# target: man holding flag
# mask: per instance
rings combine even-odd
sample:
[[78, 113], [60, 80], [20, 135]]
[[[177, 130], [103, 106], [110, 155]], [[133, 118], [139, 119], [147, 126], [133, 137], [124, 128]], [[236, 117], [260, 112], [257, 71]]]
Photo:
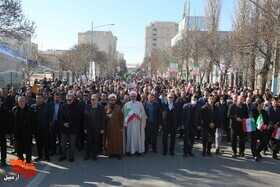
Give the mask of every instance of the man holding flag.
[[129, 95], [130, 95], [131, 101], [128, 102], [124, 105], [123, 110], [125, 122], [124, 120], [124, 126], [127, 130], [127, 135], [126, 139], [125, 152], [129, 154], [136, 154], [140, 155], [145, 152], [145, 137], [146, 115], [145, 110], [142, 103], [138, 101], [136, 101], [137, 93], [136, 91], [131, 91]]
[[[277, 152], [279, 149], [280, 139], [279, 135], [280, 131], [280, 107], [278, 106], [279, 100], [279, 98], [277, 97], [273, 97], [272, 100], [271, 106], [266, 107], [266, 111], [268, 112], [269, 119], [268, 132], [268, 136], [271, 137], [270, 143], [273, 154], [272, 157], [277, 160], [278, 160]], [[277, 135], [278, 133], [278, 137]]]
[[[250, 117], [254, 119], [256, 127], [256, 130], [251, 132], [251, 151], [255, 161], [258, 161], [263, 158], [260, 153], [264, 148], [267, 144], [268, 140], [267, 132], [267, 126], [269, 122], [267, 111], [263, 109], [264, 104], [264, 100], [260, 98], [255, 101], [257, 107], [250, 111]], [[257, 146], [257, 140], [260, 140], [260, 143], [258, 147]]]

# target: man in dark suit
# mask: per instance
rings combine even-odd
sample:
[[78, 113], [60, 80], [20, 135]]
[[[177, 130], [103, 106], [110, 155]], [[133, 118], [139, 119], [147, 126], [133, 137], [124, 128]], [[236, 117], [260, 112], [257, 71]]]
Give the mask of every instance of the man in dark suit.
[[104, 107], [98, 104], [98, 95], [95, 94], [91, 96], [91, 105], [88, 105], [85, 111], [84, 122], [84, 130], [86, 135], [87, 133], [87, 139], [85, 155], [84, 160], [90, 159], [89, 158], [91, 153], [92, 160], [97, 160], [97, 157], [99, 145], [99, 135], [104, 133], [105, 123], [106, 123], [105, 112]]
[[198, 97], [194, 96], [191, 98], [191, 102], [189, 103], [184, 104], [182, 114], [182, 129], [184, 129], [184, 145], [183, 152], [184, 150], [183, 156], [186, 157], [189, 155], [193, 157], [194, 156], [192, 152], [194, 141], [195, 139], [196, 129], [201, 128], [201, 107], [197, 102], [197, 98]]
[[27, 163], [31, 163], [31, 154], [32, 150], [31, 146], [32, 142], [31, 143], [31, 138], [35, 130], [33, 118], [33, 111], [30, 107], [26, 105], [26, 100], [24, 96], [20, 96], [19, 98], [18, 96], [18, 106], [15, 106], [12, 110], [13, 131], [15, 138], [17, 142], [17, 154], [20, 160], [24, 161], [23, 153], [26, 153], [26, 161]]
[[59, 93], [55, 93], [54, 96], [54, 101], [49, 104], [52, 116], [51, 129], [51, 145], [50, 147], [51, 151], [50, 156], [56, 154], [56, 142], [58, 138], [59, 146], [59, 151], [61, 154], [61, 132], [60, 127], [61, 129], [60, 119], [62, 104], [63, 106], [64, 102], [62, 102], [61, 94]]
[[[280, 107], [278, 106], [279, 100], [279, 98], [277, 97], [273, 97], [272, 99], [271, 106], [266, 107], [265, 109], [268, 113], [269, 118], [268, 133], [268, 137], [271, 137], [272, 133], [276, 127], [277, 128], [280, 127]], [[270, 141], [271, 148], [273, 152], [273, 153], [272, 157], [277, 160], [278, 160], [277, 152], [279, 149], [279, 147], [280, 141], [273, 138], [271, 138]]]
[[4, 102], [4, 97], [2, 96], [0, 96], [0, 117], [1, 121], [0, 126], [0, 138], [1, 156], [1, 162], [3, 167], [7, 165], [6, 163], [7, 153], [7, 146], [6, 135], [8, 134], [9, 124], [9, 109], [3, 106]]
[[167, 155], [168, 143], [168, 137], [170, 134], [170, 139], [171, 139], [170, 143], [169, 150], [171, 156], [174, 156], [175, 142], [176, 135], [176, 131], [179, 125], [179, 116], [178, 107], [174, 102], [174, 93], [170, 92], [172, 93], [168, 93], [167, 98], [167, 104], [163, 104], [162, 107], [162, 116], [163, 126], [162, 124], [163, 130], [163, 151], [162, 155], [164, 156]]
[[239, 155], [240, 157], [244, 157], [245, 146], [246, 138], [246, 134], [247, 133], [243, 132], [242, 125], [242, 120], [244, 120], [249, 117], [247, 105], [243, 104], [243, 100], [244, 100], [243, 96], [238, 96], [237, 101], [237, 103], [234, 103], [229, 106], [228, 115], [228, 116], [230, 119], [231, 137], [231, 141], [233, 153], [232, 157], [235, 158], [237, 153], [237, 136], [239, 136]]
[[60, 161], [62, 161], [66, 159], [66, 145], [68, 141], [69, 143], [69, 160], [70, 162], [74, 162], [74, 155], [76, 138], [79, 126], [80, 116], [81, 112], [79, 111], [81, 110], [78, 104], [74, 102], [75, 97], [74, 94], [67, 94], [66, 97], [66, 102], [67, 103], [62, 106], [60, 118], [61, 122], [61, 131], [62, 135], [61, 140], [62, 154], [59, 160]]
[[36, 95], [36, 104], [35, 104], [31, 106], [34, 111], [35, 125], [36, 130], [35, 131], [35, 136], [38, 154], [38, 157], [34, 160], [39, 162], [42, 158], [43, 154], [43, 147], [44, 149], [44, 153], [45, 159], [46, 161], [50, 161], [49, 155], [50, 147], [50, 125], [53, 117], [50, 109], [48, 104], [44, 103], [44, 99], [43, 95], [39, 93], [39, 94]]
[[153, 94], [149, 94], [151, 95], [148, 95], [148, 102], [145, 103], [144, 106], [147, 117], [145, 131], [145, 152], [149, 151], [148, 150], [148, 146], [151, 142], [152, 144], [152, 149], [154, 153], [157, 153], [157, 138], [158, 132], [161, 116], [161, 111], [159, 103], [155, 101], [155, 97]]
[[203, 149], [202, 156], [206, 156], [206, 152], [208, 156], [211, 156], [211, 152], [212, 144], [215, 139], [216, 126], [217, 127], [218, 127], [220, 122], [219, 121], [219, 113], [218, 109], [214, 104], [214, 96], [212, 95], [211, 94], [208, 98], [208, 102], [202, 107], [201, 112], [202, 121], [203, 135]]

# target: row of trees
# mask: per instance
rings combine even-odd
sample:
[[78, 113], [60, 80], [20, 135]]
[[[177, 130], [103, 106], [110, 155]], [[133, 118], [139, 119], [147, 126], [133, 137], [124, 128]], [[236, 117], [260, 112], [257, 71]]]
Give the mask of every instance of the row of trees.
[[[187, 79], [191, 79], [189, 66], [200, 65], [200, 81], [204, 78], [209, 82], [214, 67], [219, 70], [221, 86], [225, 86], [228, 79], [227, 75], [230, 68], [238, 68], [238, 75], [240, 84], [253, 88], [259, 87], [263, 90], [269, 85], [273, 67], [275, 71], [274, 76], [278, 76], [279, 62], [279, 53], [280, 9], [280, 2], [277, 0], [237, 0], [235, 12], [233, 18], [232, 27], [232, 31], [228, 32], [223, 32], [219, 31], [220, 16], [222, 5], [222, 0], [206, 0], [205, 8], [206, 30], [202, 31], [197, 28], [192, 30], [188, 29], [185, 30], [181, 39], [171, 48], [160, 48], [153, 50], [152, 54], [153, 60], [152, 68], [164, 71], [165, 73], [170, 61], [178, 61], [187, 66]], [[187, 10], [187, 17], [189, 17], [189, 10]], [[148, 61], [146, 58], [143, 64]]]

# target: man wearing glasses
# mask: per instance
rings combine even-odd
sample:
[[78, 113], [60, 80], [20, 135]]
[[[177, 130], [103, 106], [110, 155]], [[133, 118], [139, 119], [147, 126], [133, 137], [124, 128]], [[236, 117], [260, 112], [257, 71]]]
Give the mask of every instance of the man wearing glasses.
[[92, 160], [96, 161], [99, 147], [100, 134], [104, 134], [105, 120], [105, 112], [104, 107], [98, 104], [98, 95], [95, 94], [91, 96], [91, 104], [86, 107], [84, 119], [84, 131], [87, 136], [86, 150], [84, 160], [88, 160], [91, 153]]
[[177, 105], [175, 105], [174, 100], [174, 93], [170, 92], [167, 96], [167, 104], [162, 105], [162, 113], [163, 127], [162, 125], [163, 131], [163, 151], [162, 155], [165, 156], [167, 155], [168, 143], [168, 136], [170, 135], [171, 140], [170, 142], [169, 151], [171, 156], [174, 156], [175, 142], [176, 134], [176, 130], [178, 126], [179, 128], [179, 120], [178, 122], [179, 116], [179, 109]]
[[66, 97], [66, 104], [62, 106], [61, 115], [61, 121], [62, 143], [62, 154], [59, 160], [60, 161], [62, 161], [66, 159], [66, 145], [68, 141], [69, 143], [69, 161], [72, 162], [74, 161], [74, 154], [76, 138], [79, 126], [79, 123], [81, 111], [79, 105], [74, 102], [74, 98], [75, 99], [73, 94], [67, 94]]

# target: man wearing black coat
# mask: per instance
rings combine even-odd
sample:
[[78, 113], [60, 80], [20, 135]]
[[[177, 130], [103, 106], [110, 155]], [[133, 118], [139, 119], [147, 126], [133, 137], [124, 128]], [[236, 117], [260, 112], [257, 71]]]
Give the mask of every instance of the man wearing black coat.
[[228, 115], [228, 116], [230, 119], [231, 137], [231, 141], [233, 153], [232, 157], [235, 158], [237, 153], [237, 136], [239, 136], [239, 155], [240, 157], [244, 157], [245, 146], [246, 138], [246, 134], [247, 133], [243, 132], [242, 125], [242, 120], [244, 120], [249, 117], [247, 106], [244, 104], [243, 103], [244, 99], [243, 96], [238, 96], [237, 101], [237, 103], [234, 103], [229, 106]]
[[72, 162], [74, 161], [74, 157], [75, 145], [77, 133], [79, 129], [79, 126], [81, 110], [78, 104], [74, 102], [75, 96], [72, 94], [67, 94], [66, 97], [66, 104], [63, 105], [61, 111], [61, 120], [62, 146], [62, 154], [59, 160], [60, 161], [62, 161], [66, 159], [66, 145], [68, 141], [69, 143], [69, 161]]
[[167, 155], [168, 145], [168, 137], [170, 134], [170, 142], [169, 151], [171, 156], [174, 156], [175, 142], [176, 135], [176, 131], [179, 126], [179, 109], [177, 105], [175, 105], [174, 100], [174, 92], [173, 94], [172, 92], [167, 95], [167, 104], [162, 104], [162, 118], [163, 124], [162, 122], [163, 134], [163, 151], [162, 155], [164, 156]]
[[105, 112], [104, 107], [98, 104], [98, 96], [95, 94], [91, 96], [91, 104], [86, 107], [84, 119], [84, 131], [86, 135], [87, 133], [87, 139], [85, 155], [84, 160], [90, 159], [89, 158], [91, 153], [92, 160], [97, 160], [97, 156], [99, 147], [99, 140], [100, 140], [99, 136], [104, 133], [104, 131], [106, 120]]
[[154, 153], [157, 153], [157, 138], [159, 127], [161, 117], [160, 113], [161, 114], [160, 104], [159, 103], [155, 101], [155, 97], [153, 94], [149, 94], [151, 95], [148, 95], [148, 102], [145, 103], [144, 106], [147, 117], [145, 131], [145, 153], [146, 151], [147, 153], [150, 142], [152, 145], [152, 149]]
[[55, 93], [54, 97], [54, 101], [49, 104], [52, 116], [51, 129], [51, 147], [50, 145], [51, 152], [50, 156], [56, 154], [56, 142], [58, 138], [59, 146], [59, 151], [61, 154], [61, 126], [60, 122], [61, 110], [64, 103], [65, 102], [62, 102], [61, 94], [59, 93]]
[[184, 129], [184, 150], [183, 156], [186, 157], [189, 155], [192, 156], [194, 156], [192, 152], [194, 142], [195, 138], [196, 130], [197, 129], [201, 127], [201, 107], [197, 102], [197, 97], [194, 96], [191, 98], [191, 102], [189, 103], [184, 104], [182, 114], [182, 129]]
[[212, 95], [211, 94], [208, 98], [208, 102], [202, 107], [201, 112], [202, 121], [203, 135], [203, 149], [202, 156], [206, 156], [206, 152], [208, 156], [211, 156], [211, 152], [212, 144], [215, 139], [215, 136], [216, 128], [219, 127], [219, 113], [218, 109], [214, 104], [214, 96]]
[[[266, 112], [267, 110], [269, 118], [268, 133], [268, 138], [271, 137], [272, 133], [273, 133], [274, 129], [280, 127], [280, 107], [278, 106], [279, 100], [279, 98], [277, 97], [273, 97], [272, 100], [271, 106], [266, 107]], [[279, 140], [272, 138], [271, 138], [270, 142], [271, 148], [273, 153], [272, 156], [274, 159], [278, 160], [277, 152], [279, 149], [280, 140]]]
[[6, 163], [7, 153], [7, 146], [6, 135], [8, 134], [9, 124], [9, 109], [3, 106], [4, 102], [4, 97], [2, 96], [0, 96], [0, 117], [1, 121], [0, 126], [0, 138], [1, 156], [1, 162], [3, 167], [7, 165]]
[[46, 161], [50, 161], [49, 155], [50, 149], [50, 128], [51, 122], [53, 118], [50, 108], [48, 104], [44, 103], [44, 99], [43, 95], [39, 93], [39, 94], [36, 95], [36, 104], [35, 104], [31, 106], [34, 111], [35, 131], [35, 138], [37, 147], [38, 157], [34, 160], [39, 162], [42, 158], [43, 154], [43, 148], [44, 150], [44, 156]]
[[[256, 125], [257, 125], [258, 121], [257, 121], [260, 116], [261, 115], [263, 119], [263, 130], [259, 130], [257, 127], [256, 131], [251, 132], [251, 151], [255, 161], [260, 161], [258, 160], [263, 158], [262, 157], [260, 153], [265, 147], [267, 144], [268, 140], [267, 131], [267, 127], [269, 123], [268, 115], [266, 110], [263, 109], [264, 105], [264, 100], [262, 99], [257, 99], [255, 103], [256, 103], [256, 107], [252, 110], [250, 112], [250, 117], [255, 119]], [[261, 141], [260, 142], [259, 146], [257, 148], [257, 140]]]
[[27, 163], [31, 163], [31, 154], [32, 150], [31, 143], [32, 145], [31, 138], [35, 130], [33, 116], [33, 112], [32, 108], [26, 105], [26, 100], [24, 96], [20, 96], [19, 98], [18, 96], [18, 106], [16, 106], [12, 109], [12, 113], [13, 129], [14, 136], [17, 142], [17, 154], [20, 160], [24, 161], [23, 153], [26, 153], [26, 161]]

